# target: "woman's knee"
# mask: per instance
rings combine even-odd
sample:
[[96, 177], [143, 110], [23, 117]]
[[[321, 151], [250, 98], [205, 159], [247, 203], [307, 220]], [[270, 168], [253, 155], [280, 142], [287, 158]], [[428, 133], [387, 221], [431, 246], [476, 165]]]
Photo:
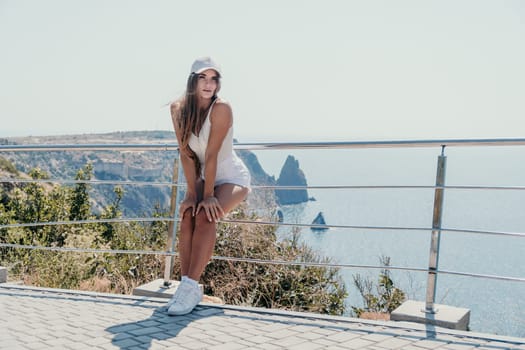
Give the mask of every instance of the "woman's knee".
[[211, 226], [215, 226], [215, 222], [209, 220], [204, 209], [202, 209], [196, 214], [195, 219], [195, 230], [201, 229], [203, 228], [207, 228]]
[[191, 211], [187, 211], [183, 217], [182, 217], [180, 225], [181, 227], [181, 231], [184, 232], [189, 232], [193, 231], [194, 224], [193, 219], [191, 215]]

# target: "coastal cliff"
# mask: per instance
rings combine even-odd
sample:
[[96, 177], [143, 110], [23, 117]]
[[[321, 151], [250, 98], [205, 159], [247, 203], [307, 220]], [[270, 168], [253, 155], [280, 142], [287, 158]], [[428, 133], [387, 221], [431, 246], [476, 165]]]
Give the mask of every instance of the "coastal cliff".
[[[63, 151], [53, 151], [51, 152], [6, 152], [3, 156], [12, 163], [14, 167], [24, 173], [29, 173], [32, 168], [39, 168], [51, 178], [62, 179], [73, 179], [77, 171], [88, 163], [93, 164], [94, 180], [115, 180], [170, 181], [173, 173], [173, 163], [176, 153], [172, 151], [148, 151], [134, 152], [102, 151], [98, 152], [90, 151], [81, 152]], [[161, 142], [173, 142], [175, 137], [172, 131], [134, 131], [132, 132], [116, 132], [104, 134], [67, 135], [47, 136], [34, 136], [0, 139], [0, 144], [85, 144]], [[254, 152], [240, 149], [237, 153], [248, 167], [252, 178], [252, 185], [268, 185], [301, 186], [306, 185], [306, 180], [297, 160], [289, 155], [282, 169], [278, 180], [266, 173]], [[124, 215], [147, 215], [158, 205], [165, 207], [169, 206], [171, 190], [169, 187], [150, 186], [124, 186], [124, 196], [121, 204]], [[276, 205], [297, 204], [308, 200], [307, 190], [254, 190], [250, 200], [255, 207], [272, 207]], [[91, 195], [98, 208], [108, 205], [113, 197], [113, 185], [91, 185]]]

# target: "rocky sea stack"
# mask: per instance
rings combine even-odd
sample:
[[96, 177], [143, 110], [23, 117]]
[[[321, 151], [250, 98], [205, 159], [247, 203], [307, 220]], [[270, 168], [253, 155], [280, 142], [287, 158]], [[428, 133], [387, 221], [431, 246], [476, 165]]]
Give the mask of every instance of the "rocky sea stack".
[[[307, 186], [306, 178], [299, 166], [299, 162], [293, 156], [289, 155], [286, 160], [279, 177], [277, 181], [277, 186]], [[279, 205], [297, 204], [309, 201], [307, 189], [283, 189], [275, 191]]]

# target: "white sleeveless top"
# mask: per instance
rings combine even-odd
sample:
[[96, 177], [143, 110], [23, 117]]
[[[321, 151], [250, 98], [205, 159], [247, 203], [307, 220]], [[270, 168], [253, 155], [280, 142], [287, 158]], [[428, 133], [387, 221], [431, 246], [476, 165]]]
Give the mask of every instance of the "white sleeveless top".
[[[233, 126], [230, 126], [218, 153], [217, 166], [217, 172], [215, 180], [215, 187], [225, 183], [229, 183], [249, 188], [250, 186], [250, 174], [247, 168], [240, 158], [238, 157], [233, 149]], [[189, 146], [196, 153], [201, 165], [201, 178], [204, 179], [205, 163], [205, 155], [211, 127], [210, 115], [213, 107], [217, 99], [210, 106], [207, 116], [197, 137], [193, 132], [189, 139]]]

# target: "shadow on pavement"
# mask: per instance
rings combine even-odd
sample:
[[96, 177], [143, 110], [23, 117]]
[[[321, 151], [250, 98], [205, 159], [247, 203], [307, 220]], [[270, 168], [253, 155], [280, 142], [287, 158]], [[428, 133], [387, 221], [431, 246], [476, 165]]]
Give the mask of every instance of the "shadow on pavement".
[[[180, 332], [191, 323], [207, 317], [221, 315], [224, 313], [222, 309], [209, 308], [198, 306], [192, 313], [182, 316], [169, 316], [164, 306], [154, 310], [150, 317], [143, 320], [120, 324], [106, 328], [106, 331], [114, 334], [112, 344], [122, 349], [150, 349], [154, 340], [161, 341], [168, 341], [173, 338], [177, 337]], [[193, 340], [197, 342], [198, 338]]]

